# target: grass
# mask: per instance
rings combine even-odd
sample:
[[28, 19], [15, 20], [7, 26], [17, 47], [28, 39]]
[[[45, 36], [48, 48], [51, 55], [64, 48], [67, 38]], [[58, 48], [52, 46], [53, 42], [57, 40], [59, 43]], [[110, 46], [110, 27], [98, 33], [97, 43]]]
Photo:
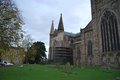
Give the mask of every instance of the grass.
[[72, 69], [73, 68], [69, 69], [65, 69], [62, 65], [60, 68], [55, 68], [51, 65], [40, 65], [35, 64], [31, 65], [25, 65], [22, 67], [19, 66], [7, 67], [0, 68], [0, 80], [115, 80], [116, 77], [120, 77], [120, 71], [116, 70], [103, 70], [99, 68], [92, 68], [94, 67], [90, 68], [91, 67], [87, 68], [78, 68], [76, 67]]

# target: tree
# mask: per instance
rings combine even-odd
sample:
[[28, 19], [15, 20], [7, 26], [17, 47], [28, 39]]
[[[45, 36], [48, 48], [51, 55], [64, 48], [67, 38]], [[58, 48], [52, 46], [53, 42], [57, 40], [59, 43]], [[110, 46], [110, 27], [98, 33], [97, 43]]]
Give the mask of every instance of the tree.
[[21, 30], [23, 22], [19, 11], [16, 5], [15, 4], [12, 0], [0, 0], [0, 60], [2, 56], [2, 52], [3, 53], [7, 50], [8, 50], [10, 46], [17, 42], [18, 42], [21, 37], [22, 32], [22, 28]]
[[33, 42], [32, 43], [33, 40], [31, 36], [32, 35], [25, 35], [22, 41], [21, 48], [22, 46], [25, 50], [25, 51], [29, 50], [27, 49], [31, 47], [29, 46], [31, 46]]
[[22, 26], [23, 22], [19, 11], [17, 7], [13, 1], [11, 0], [0, 0], [0, 47], [1, 51], [4, 50], [8, 49], [10, 46], [17, 42], [18, 42], [22, 35]]
[[46, 53], [45, 55], [46, 50], [45, 46], [43, 42], [34, 42], [32, 46], [28, 49], [28, 59], [30, 63], [42, 63], [44, 61], [42, 60], [46, 58]]
[[32, 43], [33, 39], [32, 40], [31, 35], [25, 35], [22, 41], [21, 47], [23, 47], [25, 51], [25, 63], [28, 63], [28, 50], [31, 46], [33, 42]]

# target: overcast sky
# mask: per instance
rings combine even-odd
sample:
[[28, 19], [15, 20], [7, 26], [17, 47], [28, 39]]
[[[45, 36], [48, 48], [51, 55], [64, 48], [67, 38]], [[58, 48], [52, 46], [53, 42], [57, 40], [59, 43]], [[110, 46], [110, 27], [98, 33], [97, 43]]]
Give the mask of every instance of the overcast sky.
[[35, 41], [41, 41], [45, 43], [47, 49], [48, 51], [49, 43], [49, 35], [51, 24], [52, 18], [54, 21], [54, 25], [56, 29], [58, 27], [59, 17], [60, 19], [60, 14], [61, 12], [63, 16], [64, 30], [68, 32], [77, 33], [80, 31], [80, 28], [84, 28], [88, 23], [91, 19], [91, 15], [90, 0], [14, 0], [16, 3], [22, 14], [25, 25], [23, 25], [23, 30], [27, 32], [26, 33], [31, 35], [31, 36], [34, 40]]

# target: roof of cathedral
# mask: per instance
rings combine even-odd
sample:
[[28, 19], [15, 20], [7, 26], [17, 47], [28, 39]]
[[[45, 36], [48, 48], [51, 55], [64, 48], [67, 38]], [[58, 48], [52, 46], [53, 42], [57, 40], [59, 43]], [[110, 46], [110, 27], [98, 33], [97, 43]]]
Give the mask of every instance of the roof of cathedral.
[[75, 37], [79, 37], [80, 36], [80, 32], [78, 33], [77, 34], [76, 32]]
[[80, 37], [81, 35], [81, 33], [80, 32], [75, 34], [76, 33], [64, 32], [64, 35], [74, 37]]
[[64, 32], [64, 35], [68, 36], [75, 37], [75, 34], [73, 33], [68, 32]]
[[91, 20], [84, 29], [85, 31], [92, 30], [92, 22], [94, 21]]

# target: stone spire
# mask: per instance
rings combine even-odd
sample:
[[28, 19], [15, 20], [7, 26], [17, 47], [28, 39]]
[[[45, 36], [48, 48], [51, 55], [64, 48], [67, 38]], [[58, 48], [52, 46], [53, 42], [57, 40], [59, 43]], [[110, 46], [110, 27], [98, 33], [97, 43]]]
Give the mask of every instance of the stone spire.
[[64, 29], [62, 17], [62, 12], [60, 15], [60, 18], [58, 26], [58, 31], [64, 31]]
[[50, 35], [54, 34], [54, 20], [52, 20], [51, 28], [50, 33]]

